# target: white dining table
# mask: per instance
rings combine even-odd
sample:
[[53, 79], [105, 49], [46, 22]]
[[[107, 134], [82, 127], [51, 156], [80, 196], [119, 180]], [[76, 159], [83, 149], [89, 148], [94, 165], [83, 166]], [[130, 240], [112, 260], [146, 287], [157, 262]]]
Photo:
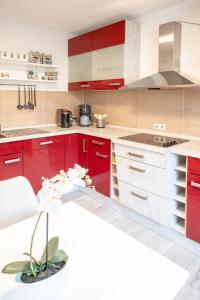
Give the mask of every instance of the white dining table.
[[[64, 250], [69, 256], [69, 260], [67, 265], [64, 270], [60, 272], [60, 280], [64, 281], [61, 289], [53, 275], [50, 281], [46, 280], [46, 289], [41, 293], [39, 284], [23, 284], [19, 281], [18, 276], [0, 273], [0, 300], [30, 300], [34, 299], [63, 300], [162, 300], [172, 300], [184, 284], [189, 276], [187, 271], [113, 226], [73, 202], [69, 202], [64, 204], [58, 212], [50, 216], [50, 237], [59, 236], [60, 240], [59, 248]], [[0, 269], [8, 263], [17, 260], [27, 259], [21, 253], [29, 250], [31, 234], [36, 221], [36, 217], [32, 217], [0, 231]], [[34, 255], [39, 258], [43, 249], [45, 241], [45, 218], [43, 218], [38, 228], [34, 245]]]

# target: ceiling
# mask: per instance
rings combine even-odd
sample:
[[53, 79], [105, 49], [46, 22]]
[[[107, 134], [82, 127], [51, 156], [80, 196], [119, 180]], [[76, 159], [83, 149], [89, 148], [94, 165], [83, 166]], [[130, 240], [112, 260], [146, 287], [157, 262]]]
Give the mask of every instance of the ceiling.
[[38, 25], [71, 33], [80, 33], [113, 21], [128, 18], [136, 18], [167, 7], [183, 1], [184, 0], [99, 0], [58, 0], [54, 1], [44, 0], [36, 0], [32, 1], [28, 0], [19, 0], [15, 1], [11, 0], [0, 0], [0, 17], [5, 17]]

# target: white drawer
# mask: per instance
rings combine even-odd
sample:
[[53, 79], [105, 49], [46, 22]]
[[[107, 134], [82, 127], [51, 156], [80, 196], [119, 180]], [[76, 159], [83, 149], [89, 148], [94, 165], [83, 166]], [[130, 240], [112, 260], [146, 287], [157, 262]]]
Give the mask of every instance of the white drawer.
[[117, 168], [117, 175], [118, 179], [125, 182], [135, 186], [143, 189], [147, 191], [163, 197], [167, 197], [167, 173], [165, 169], [160, 168], [149, 165], [118, 156], [116, 156]]
[[119, 202], [129, 208], [134, 210], [141, 214], [150, 218], [157, 222], [166, 226], [168, 225], [168, 206], [167, 199], [155, 195], [140, 189], [128, 184], [121, 181], [119, 181]]
[[164, 154], [160, 153], [158, 153], [142, 149], [139, 148], [126, 146], [118, 144], [115, 144], [115, 154], [118, 156], [124, 157], [129, 159], [141, 162], [155, 166], [161, 167], [162, 168], [166, 168], [166, 158]]

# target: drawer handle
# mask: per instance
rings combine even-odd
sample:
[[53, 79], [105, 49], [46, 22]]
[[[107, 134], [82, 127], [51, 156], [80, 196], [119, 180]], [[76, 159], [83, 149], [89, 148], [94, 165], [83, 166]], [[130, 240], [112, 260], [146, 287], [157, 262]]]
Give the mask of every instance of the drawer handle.
[[145, 201], [149, 199], [148, 198], [137, 194], [135, 192], [131, 192], [132, 196], [134, 196], [140, 199]]
[[81, 87], [84, 88], [90, 87], [90, 85], [88, 84], [82, 84]]
[[191, 186], [198, 188], [200, 188], [200, 183], [197, 183], [193, 181], [191, 181]]
[[47, 141], [41, 142], [40, 143], [41, 146], [46, 145], [53, 144], [53, 143], [52, 139], [51, 141]]
[[137, 172], [143, 173], [147, 172], [143, 169], [138, 168], [131, 166], [129, 166], [129, 169]]
[[96, 152], [96, 156], [101, 157], [99, 158], [104, 158], [104, 159], [108, 158], [108, 155], [104, 155], [98, 152]]
[[22, 161], [21, 160], [20, 158], [15, 158], [17, 159], [6, 160], [4, 163], [5, 165], [12, 164]]
[[86, 153], [87, 153], [87, 146], [86, 148], [87, 143], [87, 139], [83, 139], [83, 152]]
[[143, 159], [144, 157], [144, 155], [141, 155], [130, 152], [128, 152], [128, 155], [139, 158]]
[[92, 140], [92, 143], [98, 145], [102, 146], [103, 144], [104, 146], [104, 142], [96, 141], [97, 140]]
[[112, 82], [108, 84], [110, 85], [108, 86], [120, 86], [122, 84], [118, 82]]

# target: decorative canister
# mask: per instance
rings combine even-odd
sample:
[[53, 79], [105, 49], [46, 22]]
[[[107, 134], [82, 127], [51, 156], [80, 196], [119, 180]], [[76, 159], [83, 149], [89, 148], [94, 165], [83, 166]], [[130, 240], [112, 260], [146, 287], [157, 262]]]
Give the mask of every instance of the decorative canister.
[[106, 114], [94, 114], [96, 125], [97, 128], [105, 128], [105, 124], [106, 126], [105, 121], [105, 120], [107, 116]]

